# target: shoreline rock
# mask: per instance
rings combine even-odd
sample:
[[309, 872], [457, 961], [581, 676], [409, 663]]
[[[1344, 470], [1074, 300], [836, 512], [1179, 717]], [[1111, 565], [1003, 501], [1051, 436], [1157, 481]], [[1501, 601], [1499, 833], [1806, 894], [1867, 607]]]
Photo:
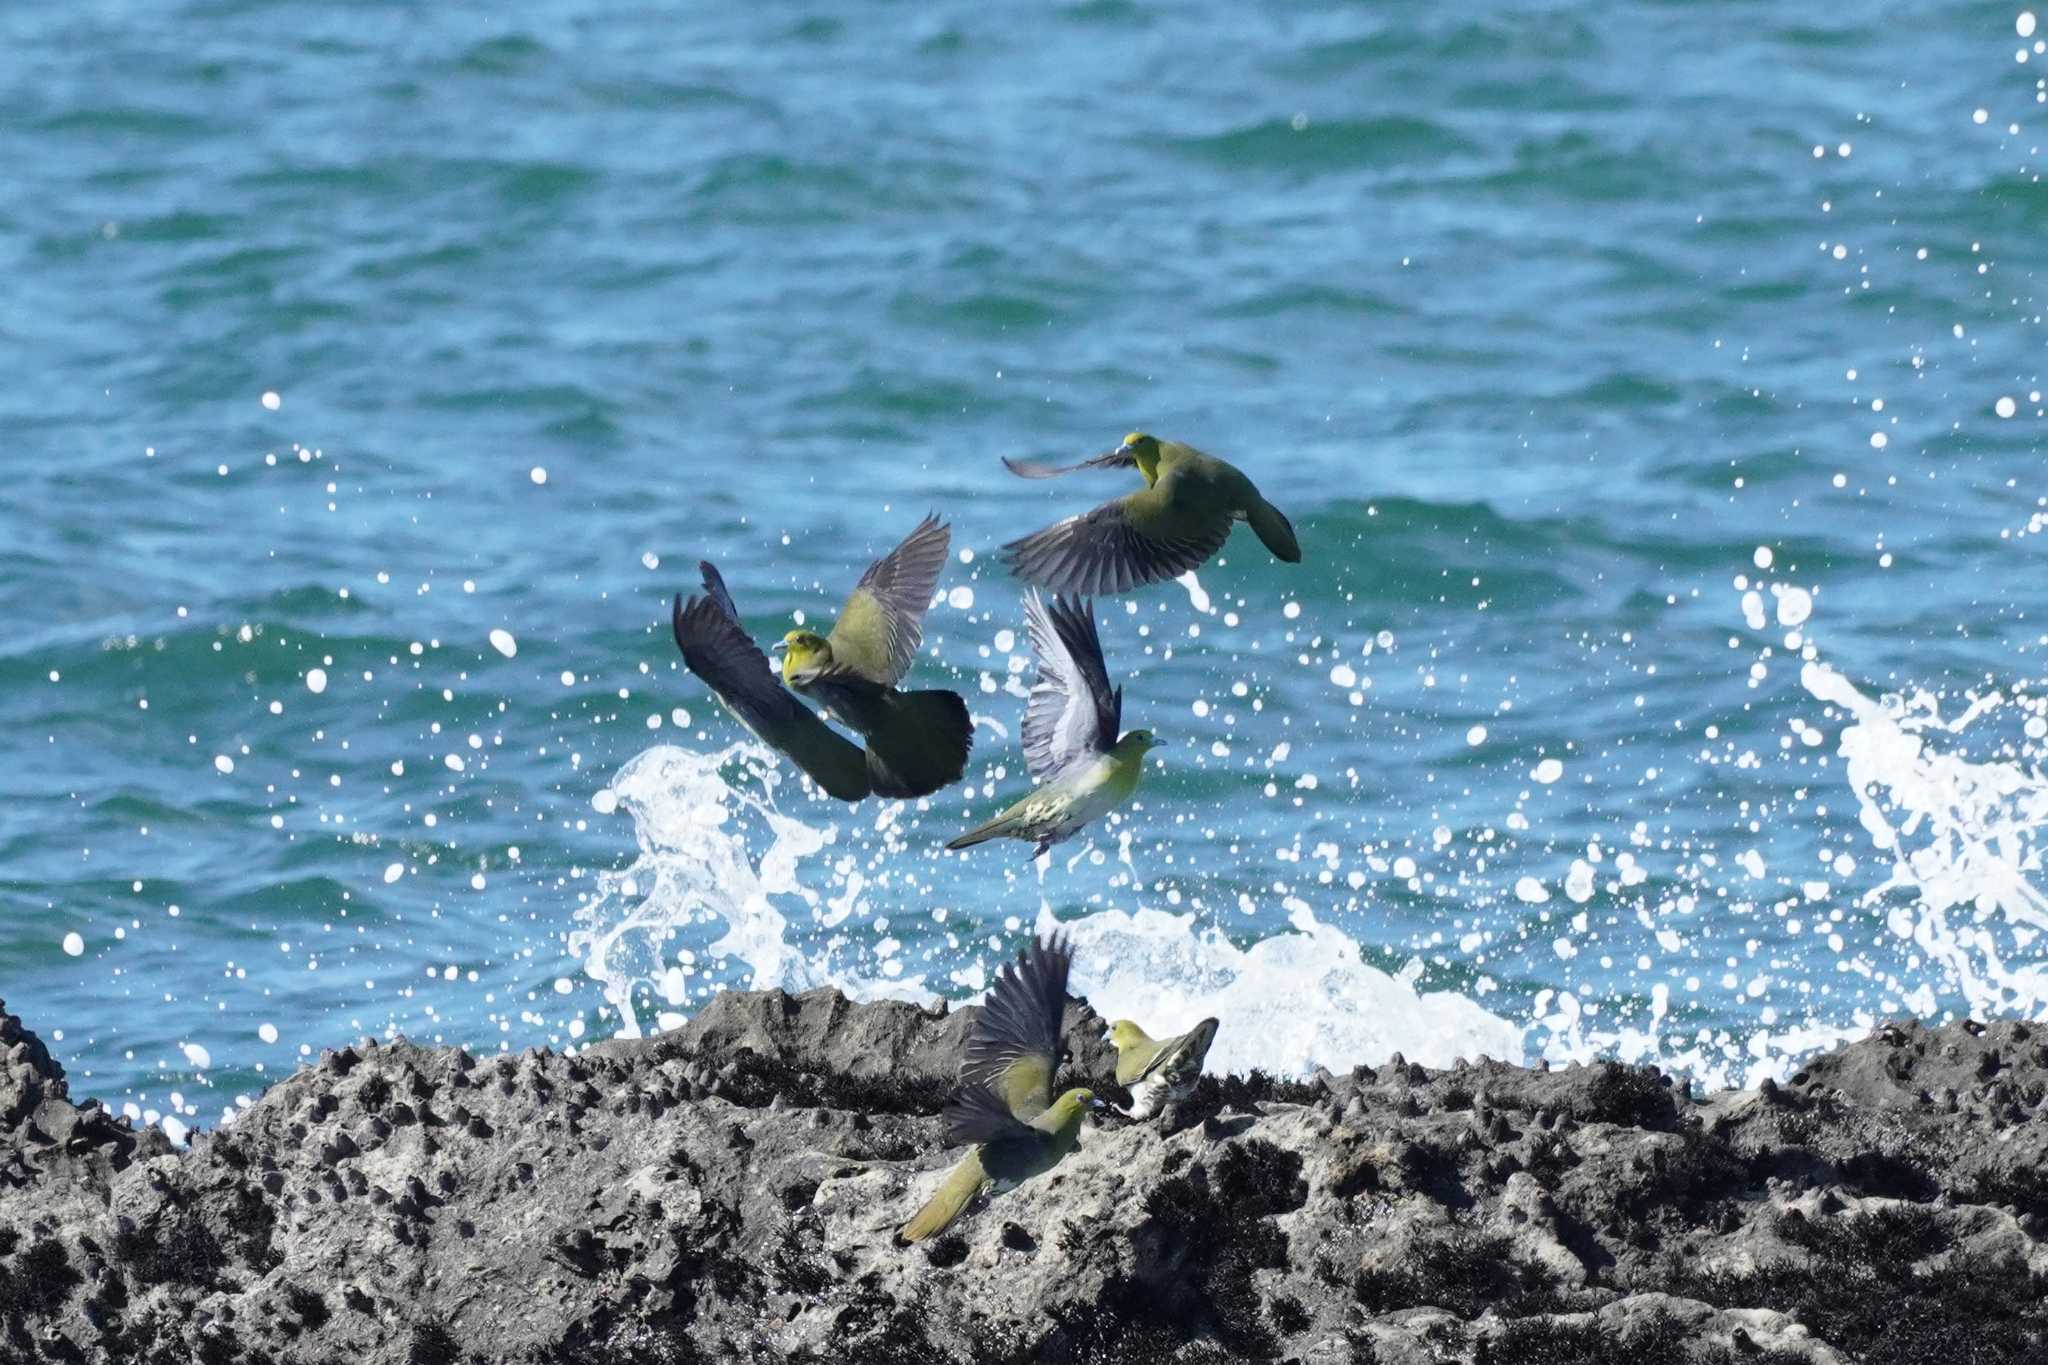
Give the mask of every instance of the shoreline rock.
[[[1290, 1083], [1259, 1076], [1210, 1078], [1159, 1126], [1094, 1125], [1059, 1169], [973, 1211], [946, 1235], [913, 1250], [892, 1237], [952, 1161], [936, 1119], [973, 1014], [814, 993], [726, 993], [677, 1033], [556, 1054], [483, 1057], [403, 1042], [342, 1047], [269, 1088], [230, 1128], [195, 1134], [189, 1152], [69, 1095], [58, 1060], [0, 1006], [0, 1361], [265, 1362], [1130, 1361], [1817, 1362], [2048, 1360], [2048, 1027], [1899, 1024], [1811, 1062], [1790, 1084], [1696, 1099], [1656, 1071], [1606, 1063], [1549, 1072], [1486, 1061], [1433, 1071], [1401, 1061]], [[1070, 1072], [1115, 1093], [1100, 1018], [1069, 1003]]]

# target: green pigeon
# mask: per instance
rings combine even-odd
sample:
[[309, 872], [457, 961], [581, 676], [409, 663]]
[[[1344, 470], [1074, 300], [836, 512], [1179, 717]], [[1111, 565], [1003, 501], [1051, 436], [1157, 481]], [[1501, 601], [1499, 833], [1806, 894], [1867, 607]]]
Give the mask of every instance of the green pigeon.
[[928, 795], [960, 779], [972, 744], [972, 722], [963, 697], [951, 690], [898, 691], [922, 641], [923, 620], [949, 552], [950, 530], [934, 516], [927, 516], [896, 548], [865, 570], [828, 634], [801, 628], [789, 631], [776, 647], [782, 654], [782, 679], [791, 689], [817, 701], [865, 739], [875, 793], [904, 799]]
[[1139, 781], [1147, 752], [1161, 743], [1149, 730], [1121, 734], [1122, 689], [1111, 690], [1091, 604], [1056, 596], [1049, 612], [1035, 590], [1026, 599], [1028, 631], [1038, 670], [1021, 728], [1027, 768], [1037, 787], [994, 818], [948, 842], [955, 851], [1004, 836], [1032, 842], [1034, 858], [1130, 799]]
[[1055, 1166], [1076, 1147], [1084, 1116], [1101, 1105], [1091, 1090], [1077, 1087], [1053, 1098], [1052, 1083], [1061, 1053], [1061, 1031], [1072, 948], [1057, 934], [1048, 942], [1039, 940], [999, 973], [968, 1040], [960, 1071], [960, 1086], [943, 1111], [949, 1142], [973, 1145], [973, 1150], [947, 1173], [938, 1190], [898, 1232], [904, 1242], [917, 1243], [945, 1231], [983, 1191], [999, 1195]]
[[1186, 1099], [1194, 1089], [1220, 1021], [1212, 1017], [1203, 1020], [1185, 1034], [1154, 1040], [1135, 1022], [1125, 1018], [1111, 1022], [1108, 1035], [1118, 1054], [1116, 1080], [1132, 1093], [1132, 1103], [1125, 1116], [1142, 1121], [1151, 1117], [1168, 1103]]
[[1206, 562], [1224, 545], [1236, 521], [1247, 521], [1269, 551], [1284, 562], [1299, 563], [1302, 554], [1290, 522], [1237, 467], [1183, 444], [1132, 431], [1115, 450], [1065, 467], [1005, 458], [1006, 467], [1022, 478], [1048, 478], [1088, 468], [1136, 468], [1146, 486], [1004, 546], [1002, 553], [1012, 572], [1025, 581], [1059, 594], [1118, 594], [1184, 574]]
[[[705, 596], [675, 599], [671, 623], [686, 664], [754, 734], [789, 757], [829, 795], [851, 802], [872, 794], [901, 799], [925, 796], [956, 781], [964, 770], [972, 740], [972, 723], [962, 696], [949, 690], [901, 691], [896, 687], [914, 659], [922, 637], [922, 619], [947, 553], [949, 530], [929, 516], [890, 554], [868, 567], [829, 635], [793, 630], [776, 647], [784, 652], [782, 676], [789, 689], [777, 684], [766, 655], [745, 632], [737, 609], [715, 565], [700, 562]], [[793, 692], [815, 700], [866, 740], [865, 751], [836, 733]]]

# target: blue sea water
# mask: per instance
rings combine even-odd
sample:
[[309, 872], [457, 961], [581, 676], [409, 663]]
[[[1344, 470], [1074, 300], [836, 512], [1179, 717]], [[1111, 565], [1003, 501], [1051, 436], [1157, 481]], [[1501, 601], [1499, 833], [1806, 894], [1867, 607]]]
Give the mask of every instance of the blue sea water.
[[[0, 11], [5, 499], [0, 504], [0, 997], [47, 1037], [83, 1092], [199, 1124], [325, 1045], [389, 1031], [483, 1047], [566, 1046], [669, 1021], [718, 984], [837, 982], [863, 992], [963, 999], [1047, 917], [1076, 926], [1092, 991], [1158, 1021], [1227, 1002], [1219, 1058], [1293, 1069], [1385, 1052], [1650, 1057], [1714, 1082], [1747, 1080], [1888, 1013], [2048, 1013], [2038, 859], [2048, 810], [2038, 544], [2043, 522], [2041, 43], [2014, 6], [1148, 4], [630, 7], [550, 0], [495, 14], [463, 7], [168, 0]], [[1019, 788], [1020, 597], [989, 551], [1124, 487], [1115, 475], [1016, 481], [997, 457], [1081, 458], [1140, 426], [1236, 460], [1296, 522], [1306, 560], [1278, 565], [1244, 531], [1197, 577], [1100, 606], [1129, 721], [1169, 739], [1131, 812], [1034, 868], [1016, 847], [945, 855], [938, 845]], [[831, 613], [857, 574], [929, 508], [952, 519], [956, 548], [916, 680], [961, 688], [980, 720], [970, 785], [915, 805], [838, 806], [781, 781], [674, 658], [665, 604], [714, 558], [762, 637]]]

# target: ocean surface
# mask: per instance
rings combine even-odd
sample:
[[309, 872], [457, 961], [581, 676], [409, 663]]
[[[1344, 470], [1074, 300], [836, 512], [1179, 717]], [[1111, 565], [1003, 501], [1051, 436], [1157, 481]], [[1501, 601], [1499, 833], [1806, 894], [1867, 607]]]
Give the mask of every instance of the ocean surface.
[[[443, 5], [172, 2], [12, 6], [1, 13], [0, 365], [0, 991], [91, 1094], [174, 1129], [208, 1123], [324, 1046], [393, 1033], [484, 1048], [565, 1047], [672, 1025], [716, 986], [835, 983], [862, 994], [967, 1001], [1036, 927], [1070, 926], [1096, 1003], [1161, 1029], [1222, 1015], [1214, 1063], [1280, 1069], [1462, 1055], [1655, 1059], [1706, 1084], [1748, 1083], [1887, 1015], [2047, 1015], [2048, 662], [2043, 659], [2044, 48], [2030, 13], [1994, 4], [1140, 4], [635, 7], [543, 0], [502, 16]], [[1021, 598], [991, 550], [1129, 486], [1118, 474], [1014, 480], [998, 457], [1084, 458], [1139, 427], [1237, 461], [1295, 521], [1305, 562], [1275, 563], [1244, 530], [1194, 579], [1099, 604], [1127, 720], [1167, 738], [1133, 809], [1034, 866], [1021, 844], [947, 855], [939, 845], [1023, 787]], [[969, 784], [921, 803], [844, 806], [809, 795], [678, 667], [665, 606], [713, 558], [762, 638], [820, 616], [928, 509], [952, 519], [955, 551], [914, 680], [963, 690], [979, 721]]]

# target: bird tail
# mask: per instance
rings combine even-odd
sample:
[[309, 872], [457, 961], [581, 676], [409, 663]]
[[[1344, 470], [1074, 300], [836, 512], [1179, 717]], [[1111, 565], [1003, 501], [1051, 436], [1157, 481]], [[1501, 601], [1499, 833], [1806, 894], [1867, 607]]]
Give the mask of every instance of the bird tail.
[[962, 777], [972, 745], [972, 722], [964, 699], [957, 692], [936, 689], [892, 694], [889, 698], [887, 715], [867, 736], [867, 766], [874, 793], [892, 799], [910, 799], [930, 795]]
[[978, 1161], [971, 1155], [949, 1174], [934, 1194], [899, 1231], [898, 1235], [904, 1242], [917, 1243], [944, 1232], [960, 1215], [983, 1186], [984, 1176]]
[[1246, 514], [1248, 523], [1268, 550], [1280, 560], [1291, 563], [1299, 563], [1302, 557], [1297, 538], [1289, 520], [1278, 508], [1261, 498], [1255, 498]]
[[972, 829], [949, 841], [945, 847], [950, 850], [960, 850], [1012, 834], [1021, 822], [1017, 809], [1013, 808], [1003, 812], [989, 821]]

